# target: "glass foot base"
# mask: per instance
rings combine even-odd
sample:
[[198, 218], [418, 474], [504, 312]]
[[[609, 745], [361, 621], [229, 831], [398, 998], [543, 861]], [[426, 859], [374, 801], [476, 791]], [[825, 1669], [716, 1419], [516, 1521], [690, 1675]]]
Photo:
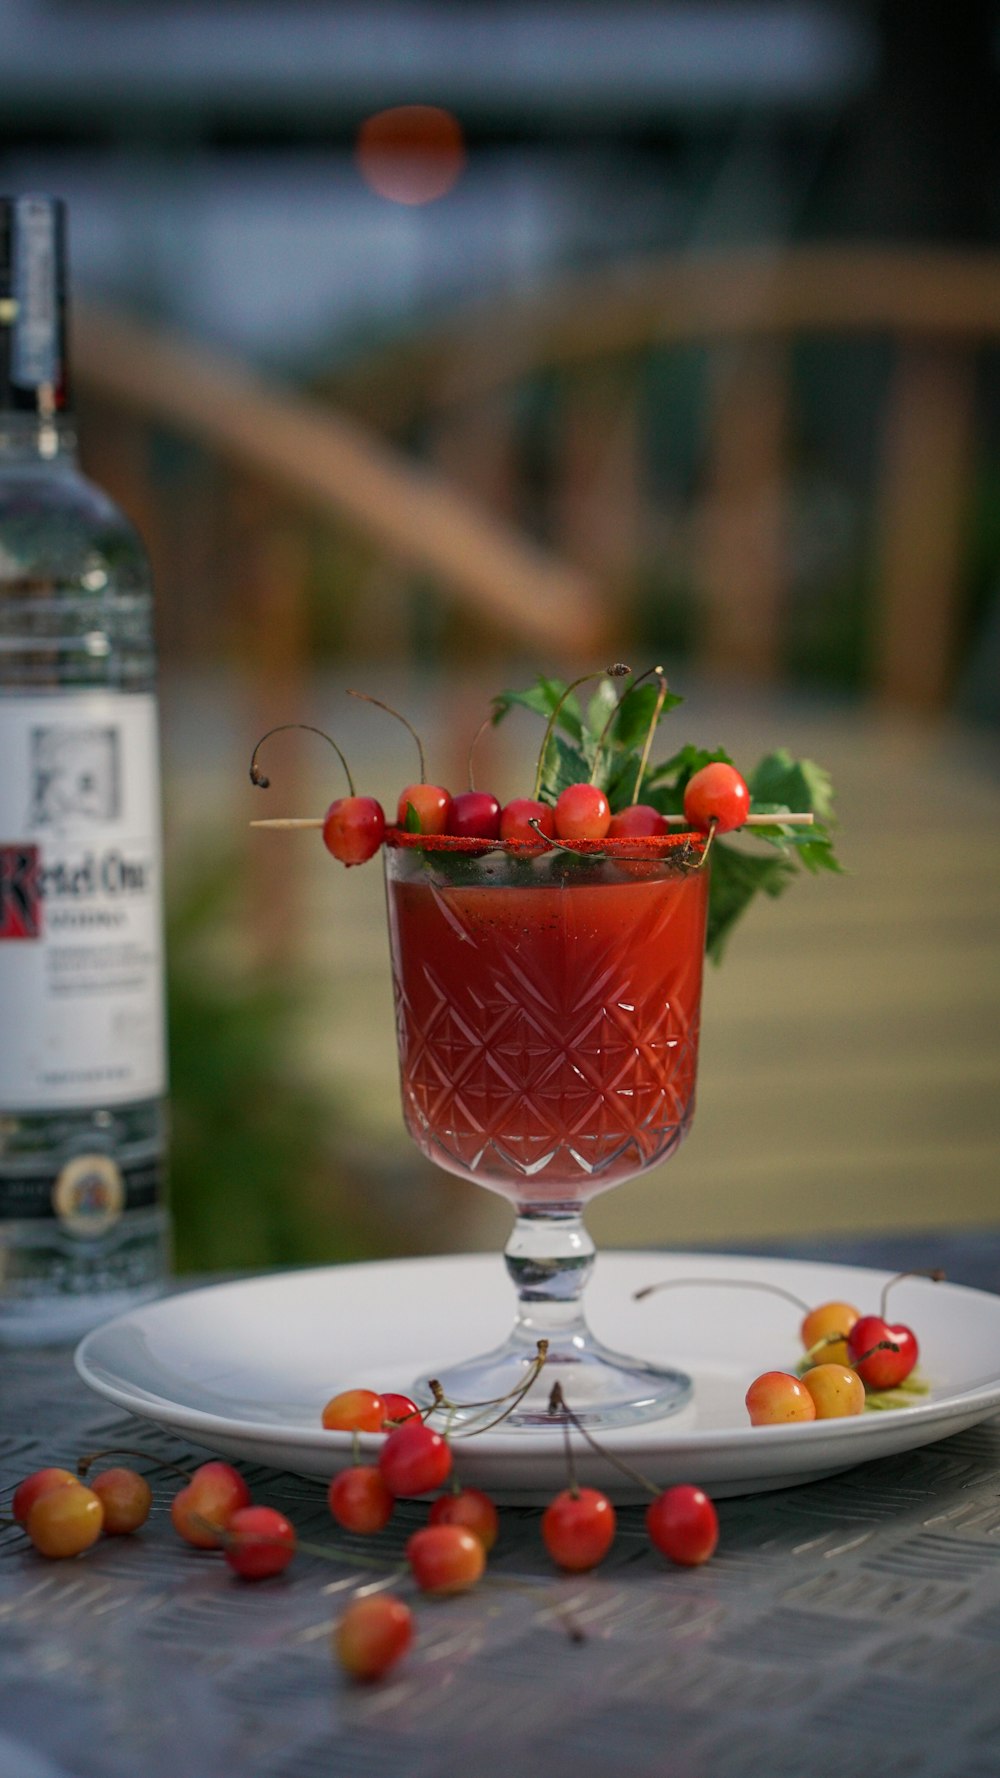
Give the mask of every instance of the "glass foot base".
[[[516, 1399], [530, 1377], [536, 1361], [536, 1348], [516, 1341], [436, 1373], [434, 1379], [454, 1408], [442, 1408], [432, 1421], [436, 1426], [448, 1421], [471, 1432], [476, 1427], [517, 1428], [554, 1429], [548, 1405], [555, 1382], [560, 1383], [567, 1406], [588, 1430], [621, 1427], [663, 1417], [682, 1409], [692, 1397], [691, 1379], [682, 1372], [662, 1368], [613, 1351], [586, 1334], [551, 1340], [545, 1364], [528, 1389]], [[433, 1394], [430, 1375], [414, 1384], [415, 1399], [423, 1403]]]

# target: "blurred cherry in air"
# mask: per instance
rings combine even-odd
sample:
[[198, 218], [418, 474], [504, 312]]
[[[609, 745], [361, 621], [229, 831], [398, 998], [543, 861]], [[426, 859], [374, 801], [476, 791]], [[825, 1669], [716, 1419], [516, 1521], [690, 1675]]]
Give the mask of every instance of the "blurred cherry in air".
[[356, 159], [364, 181], [379, 195], [398, 203], [417, 206], [444, 196], [456, 182], [465, 166], [466, 154], [461, 127], [453, 114], [439, 107], [424, 105], [405, 105], [383, 110], [368, 117], [359, 128], [356, 144]]

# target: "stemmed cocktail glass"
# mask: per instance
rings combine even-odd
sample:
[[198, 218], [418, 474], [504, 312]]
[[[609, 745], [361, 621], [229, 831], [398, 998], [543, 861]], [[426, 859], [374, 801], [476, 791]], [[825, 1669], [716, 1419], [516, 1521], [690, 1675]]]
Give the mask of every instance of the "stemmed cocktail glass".
[[505, 1196], [517, 1215], [504, 1257], [517, 1292], [517, 1317], [509, 1339], [495, 1350], [438, 1372], [445, 1396], [458, 1404], [495, 1400], [530, 1379], [540, 1339], [549, 1341], [544, 1370], [510, 1415], [510, 1425], [550, 1425], [546, 1407], [554, 1381], [586, 1425], [615, 1426], [661, 1416], [683, 1405], [691, 1391], [686, 1376], [606, 1349], [589, 1331], [580, 1300], [596, 1254], [581, 1217], [587, 1201], [671, 1156], [690, 1127], [694, 1104], [708, 881], [699, 837], [680, 834], [649, 841], [612, 840], [572, 850], [395, 834], [384, 853], [403, 1105], [408, 1131], [424, 1153], [441, 1167]]

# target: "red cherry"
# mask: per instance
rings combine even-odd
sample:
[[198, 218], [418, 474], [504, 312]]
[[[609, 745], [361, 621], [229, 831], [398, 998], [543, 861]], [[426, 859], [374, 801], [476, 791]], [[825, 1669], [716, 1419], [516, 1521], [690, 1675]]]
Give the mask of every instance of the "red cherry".
[[196, 1548], [213, 1549], [220, 1547], [222, 1540], [220, 1533], [225, 1531], [234, 1513], [250, 1504], [250, 1492], [245, 1480], [231, 1465], [219, 1460], [213, 1460], [199, 1467], [194, 1473], [190, 1481], [173, 1499], [170, 1509], [171, 1520], [177, 1533]]
[[32, 1507], [37, 1499], [54, 1488], [78, 1483], [79, 1478], [65, 1468], [47, 1467], [33, 1472], [20, 1483], [14, 1493], [11, 1504], [12, 1515], [20, 1525], [25, 1526]]
[[282, 1572], [292, 1560], [296, 1547], [296, 1537], [294, 1529], [287, 1519], [273, 1507], [251, 1505], [240, 1509], [230, 1519], [226, 1534], [224, 1552], [226, 1563], [242, 1578], [250, 1580], [269, 1578]]
[[441, 1487], [451, 1471], [452, 1455], [450, 1446], [442, 1436], [420, 1420], [408, 1420], [388, 1435], [379, 1454], [378, 1466], [389, 1490], [395, 1497], [420, 1495]]
[[495, 840], [500, 837], [500, 805], [497, 799], [488, 793], [477, 791], [467, 791], [459, 794], [453, 799], [446, 832], [451, 836]]
[[550, 838], [555, 837], [555, 814], [551, 806], [529, 798], [516, 798], [506, 804], [501, 813], [499, 836], [503, 841], [519, 841], [538, 842], [539, 833], [528, 824], [533, 820], [537, 821], [543, 833]]
[[606, 796], [596, 785], [581, 783], [568, 786], [560, 795], [555, 806], [555, 826], [558, 837], [564, 841], [599, 841], [607, 835], [611, 819], [610, 807]]
[[340, 1392], [326, 1403], [322, 1412], [322, 1424], [325, 1429], [337, 1431], [381, 1432], [386, 1413], [384, 1399], [373, 1391], [363, 1388], [354, 1388]]
[[115, 1467], [102, 1471], [89, 1485], [100, 1500], [104, 1511], [103, 1529], [106, 1535], [127, 1535], [138, 1529], [148, 1518], [152, 1502], [152, 1492], [148, 1483], [137, 1471], [123, 1467]]
[[421, 782], [406, 786], [399, 795], [397, 810], [397, 824], [402, 829], [407, 830], [407, 808], [412, 807], [418, 821], [420, 834], [439, 835], [448, 832], [448, 820], [452, 805], [452, 799], [449, 792], [441, 787]]
[[360, 1681], [377, 1680], [406, 1653], [413, 1640], [413, 1621], [409, 1606], [391, 1594], [383, 1593], [355, 1600], [341, 1617], [333, 1633], [333, 1647], [339, 1662], [352, 1677]]
[[542, 1537], [549, 1554], [558, 1565], [570, 1571], [585, 1571], [597, 1565], [607, 1553], [614, 1538], [616, 1518], [613, 1506], [604, 1494], [592, 1488], [583, 1487], [577, 1490], [567, 1489], [556, 1496], [544, 1512], [541, 1525]]
[[348, 866], [364, 863], [380, 849], [385, 835], [385, 818], [381, 806], [374, 798], [363, 796], [347, 796], [335, 800], [328, 809], [323, 826], [323, 842], [333, 856]]
[[750, 791], [736, 768], [725, 762], [717, 761], [708, 764], [692, 775], [685, 788], [683, 806], [685, 818], [694, 829], [708, 833], [713, 821], [719, 834], [742, 827], [750, 808]]
[[390, 1423], [400, 1421], [419, 1416], [420, 1410], [417, 1404], [407, 1395], [395, 1392], [382, 1392], [381, 1396], [383, 1412], [383, 1427], [390, 1430]]
[[458, 1525], [472, 1532], [482, 1543], [487, 1553], [493, 1548], [499, 1532], [499, 1516], [495, 1505], [488, 1495], [475, 1488], [466, 1488], [455, 1494], [444, 1494], [433, 1502], [429, 1515], [429, 1525], [447, 1524]]
[[395, 1501], [378, 1468], [372, 1465], [357, 1465], [341, 1471], [333, 1478], [328, 1491], [328, 1503], [332, 1516], [345, 1530], [364, 1535], [381, 1531], [392, 1517]]
[[482, 1542], [472, 1531], [456, 1524], [438, 1524], [425, 1526], [410, 1537], [406, 1546], [406, 1556], [418, 1586], [425, 1592], [438, 1595], [462, 1592], [473, 1586], [482, 1575], [486, 1564], [486, 1551]]
[[669, 831], [668, 824], [662, 814], [649, 805], [635, 804], [613, 815], [607, 831], [607, 838], [645, 838], [662, 836]]
[[[870, 1315], [859, 1318], [849, 1330], [847, 1342], [849, 1362], [867, 1387], [876, 1390], [896, 1388], [910, 1374], [917, 1362], [919, 1351], [917, 1340], [911, 1329], [903, 1325], [889, 1325], [881, 1316]], [[884, 1341], [890, 1342], [900, 1350], [871, 1350]]]
[[653, 1500], [646, 1511], [646, 1524], [649, 1537], [656, 1548], [675, 1563], [687, 1566], [700, 1565], [712, 1555], [717, 1545], [719, 1533], [718, 1517], [713, 1503], [701, 1489], [688, 1485], [679, 1485], [668, 1489]]

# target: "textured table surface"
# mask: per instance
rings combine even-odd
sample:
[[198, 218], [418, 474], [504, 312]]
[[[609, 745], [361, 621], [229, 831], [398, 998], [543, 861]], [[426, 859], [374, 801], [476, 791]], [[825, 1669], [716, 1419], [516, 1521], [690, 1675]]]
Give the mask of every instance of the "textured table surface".
[[[235, 1580], [219, 1557], [180, 1546], [165, 1511], [177, 1482], [155, 1476], [152, 1520], [136, 1538], [100, 1541], [83, 1559], [46, 1563], [11, 1529], [0, 1536], [0, 1778], [424, 1778], [434, 1774], [603, 1778], [615, 1771], [681, 1778], [921, 1778], [995, 1778], [1000, 1769], [1000, 1419], [914, 1453], [868, 1465], [819, 1484], [720, 1504], [721, 1548], [702, 1570], [671, 1569], [647, 1547], [639, 1510], [622, 1510], [612, 1555], [593, 1576], [556, 1579], [540, 1548], [537, 1511], [506, 1509], [489, 1582], [464, 1598], [417, 1601], [417, 1643], [395, 1677], [374, 1688], [353, 1688], [332, 1664], [328, 1629], [356, 1585], [386, 1586], [385, 1557], [395, 1557], [426, 1509], [408, 1505], [379, 1539], [337, 1539], [353, 1553], [340, 1564], [302, 1553], [284, 1577], [254, 1586]], [[66, 1349], [5, 1355], [0, 1370], [0, 1484], [6, 1493], [26, 1473], [47, 1463], [71, 1466], [83, 1450], [120, 1442], [185, 1462], [203, 1454], [104, 1405], [77, 1381]], [[1000, 1235], [836, 1243], [821, 1256], [870, 1263], [945, 1263], [953, 1280], [995, 1289], [1000, 1285]], [[268, 1470], [247, 1471], [254, 1497], [284, 1509], [304, 1540], [334, 1543], [322, 1487]], [[567, 1611], [585, 1635], [579, 1642], [566, 1635]]]

